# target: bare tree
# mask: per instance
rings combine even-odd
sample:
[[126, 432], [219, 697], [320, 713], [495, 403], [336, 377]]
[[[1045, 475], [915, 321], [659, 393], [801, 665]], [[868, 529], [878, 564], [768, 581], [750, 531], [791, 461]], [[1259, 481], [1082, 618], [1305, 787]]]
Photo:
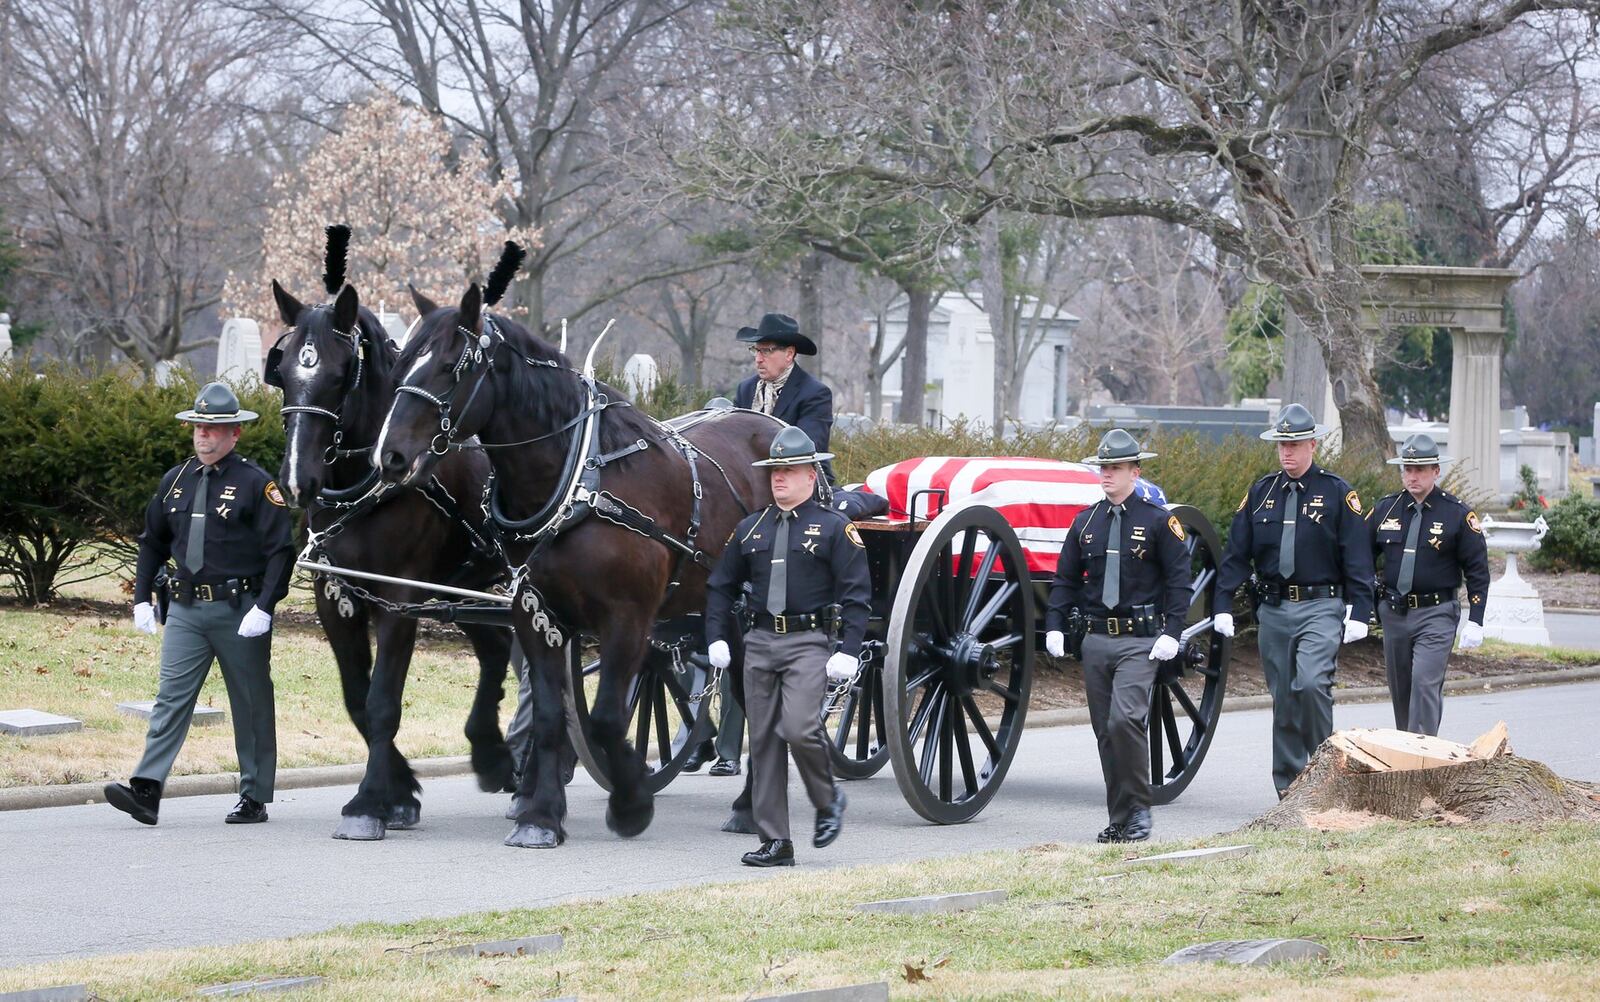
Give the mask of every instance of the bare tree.
[[21, 237], [26, 296], [47, 305], [51, 332], [67, 354], [107, 360], [115, 350], [145, 367], [212, 341], [184, 338], [186, 325], [217, 303], [227, 264], [249, 240], [240, 230], [244, 193], [263, 184], [259, 170], [244, 156], [241, 112], [252, 69], [271, 56], [275, 42], [211, 0], [13, 0], [0, 8], [0, 146], [6, 150], [0, 204]]

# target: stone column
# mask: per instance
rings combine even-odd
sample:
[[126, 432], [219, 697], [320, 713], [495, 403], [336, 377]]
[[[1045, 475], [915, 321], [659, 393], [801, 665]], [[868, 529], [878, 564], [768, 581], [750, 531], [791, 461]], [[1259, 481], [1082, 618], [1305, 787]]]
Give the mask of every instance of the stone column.
[[[10, 334], [11, 322], [9, 313], [0, 312], [0, 364], [11, 359], [13, 348], [13, 343]], [[1600, 407], [1597, 407], [1597, 416], [1600, 416]]]
[[1504, 334], [1499, 332], [1471, 331], [1458, 328], [1452, 330], [1453, 363], [1450, 394], [1448, 451], [1453, 455], [1472, 490], [1484, 496], [1500, 498], [1499, 417], [1501, 361]]

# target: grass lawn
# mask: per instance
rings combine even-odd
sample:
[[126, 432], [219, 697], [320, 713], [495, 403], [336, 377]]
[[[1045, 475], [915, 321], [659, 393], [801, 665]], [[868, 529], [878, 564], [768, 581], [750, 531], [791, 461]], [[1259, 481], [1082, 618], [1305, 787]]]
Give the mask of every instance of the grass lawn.
[[[133, 631], [130, 615], [71, 614], [0, 607], [0, 708], [27, 707], [72, 716], [86, 723], [81, 732], [30, 738], [0, 736], [0, 787], [125, 778], [142, 753], [146, 721], [120, 714], [117, 702], [153, 699], [157, 690], [160, 638]], [[275, 628], [273, 660], [280, 767], [365, 762], [365, 746], [344, 711], [336, 665], [325, 639], [314, 625]], [[478, 665], [466, 643], [421, 639], [409, 671], [399, 745], [408, 756], [458, 755], [468, 751], [462, 730], [476, 685]], [[174, 769], [175, 775], [237, 770], [231, 715], [223, 725], [192, 728]], [[214, 666], [200, 697], [200, 704], [230, 710], [220, 670]], [[508, 720], [516, 692], [508, 673], [509, 696], [501, 706]]]
[[[738, 998], [887, 979], [896, 998], [1472, 999], [1600, 997], [1600, 844], [1593, 825], [1471, 828], [1386, 825], [1354, 833], [1250, 833], [1211, 840], [1254, 842], [1258, 851], [1241, 859], [1188, 868], [1124, 869], [1122, 849], [1050, 845], [897, 866], [787, 873], [771, 879], [561, 906], [401, 924], [366, 924], [285, 940], [58, 963], [0, 971], [0, 990], [83, 982], [102, 997], [124, 1000], [181, 998], [206, 985], [270, 974], [320, 974], [328, 981], [303, 997], [314, 999], [663, 998]], [[1211, 966], [1163, 967], [1159, 961], [1177, 948], [1206, 940], [1279, 936], [1312, 938], [1330, 949], [1330, 960], [1263, 970]], [[882, 897], [1007, 888], [1005, 903], [952, 915], [895, 916], [854, 912], [850, 904]], [[424, 958], [416, 954], [440, 946], [555, 932], [566, 935], [564, 952], [525, 958]]]

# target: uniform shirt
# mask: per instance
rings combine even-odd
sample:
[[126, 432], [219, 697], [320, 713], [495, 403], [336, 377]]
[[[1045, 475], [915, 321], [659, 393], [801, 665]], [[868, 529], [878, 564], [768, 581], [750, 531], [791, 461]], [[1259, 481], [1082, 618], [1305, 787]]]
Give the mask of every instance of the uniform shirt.
[[[1490, 577], [1485, 540], [1476, 515], [1457, 498], [1436, 486], [1423, 501], [1423, 522], [1413, 570], [1412, 593], [1448, 591], [1454, 593], [1466, 576], [1469, 616], [1472, 622], [1482, 626]], [[1384, 556], [1383, 583], [1388, 590], [1396, 591], [1406, 541], [1415, 512], [1414, 500], [1405, 490], [1382, 498], [1375, 506], [1368, 521], [1373, 557]]]
[[[1313, 463], [1299, 480], [1292, 480], [1284, 470], [1264, 476], [1252, 485], [1233, 516], [1228, 545], [1218, 571], [1218, 599], [1216, 612], [1231, 613], [1233, 593], [1249, 578], [1253, 564], [1257, 577], [1267, 583], [1309, 585], [1343, 585], [1345, 602], [1352, 607], [1351, 619], [1367, 623], [1375, 609], [1371, 543], [1358, 493], [1341, 478]], [[1299, 484], [1299, 505], [1295, 543], [1295, 569], [1293, 582], [1284, 582], [1279, 574], [1279, 546], [1283, 529], [1285, 500], [1290, 484]]]
[[201, 462], [193, 457], [166, 473], [146, 512], [144, 530], [140, 536], [134, 602], [149, 602], [156, 570], [170, 558], [177, 562], [179, 577], [190, 577], [184, 561], [187, 550], [191, 513], [196, 503], [205, 503], [205, 564], [193, 578], [197, 583], [220, 584], [231, 578], [258, 578], [262, 581], [256, 605], [268, 614], [286, 594], [292, 569], [293, 545], [291, 518], [281, 494], [267, 471], [233, 451], [215, 464], [203, 499], [198, 498]]
[[[859, 657], [870, 607], [871, 585], [865, 549], [853, 524], [844, 516], [809, 499], [794, 509], [788, 537], [785, 615], [814, 614], [835, 603], [842, 606], [841, 650]], [[772, 549], [780, 508], [774, 504], [746, 517], [737, 526], [708, 582], [706, 621], [708, 643], [729, 640], [736, 630], [731, 609], [746, 581], [752, 586], [752, 601], [759, 612], [765, 612], [771, 577]]]
[[1191, 600], [1190, 557], [1182, 524], [1164, 508], [1132, 493], [1123, 504], [1120, 550], [1120, 604], [1113, 610], [1107, 609], [1102, 598], [1113, 505], [1106, 499], [1080, 512], [1072, 522], [1058, 560], [1057, 569], [1051, 585], [1046, 614], [1046, 631], [1065, 631], [1069, 611], [1076, 606], [1090, 619], [1129, 618], [1133, 605], [1157, 605], [1163, 619], [1163, 633], [1178, 639], [1184, 627]]

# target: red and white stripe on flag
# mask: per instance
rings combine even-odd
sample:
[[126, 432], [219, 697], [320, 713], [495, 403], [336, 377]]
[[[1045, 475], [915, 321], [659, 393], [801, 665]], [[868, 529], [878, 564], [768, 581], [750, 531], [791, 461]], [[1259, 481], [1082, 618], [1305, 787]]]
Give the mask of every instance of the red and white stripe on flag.
[[[907, 521], [910, 501], [920, 490], [943, 489], [946, 508], [978, 503], [994, 508], [1013, 527], [1025, 551], [1031, 574], [1053, 574], [1064, 539], [1075, 515], [1103, 498], [1098, 472], [1093, 467], [1054, 460], [1010, 457], [923, 457], [876, 469], [868, 476], [863, 489], [889, 500], [891, 520]], [[917, 518], [930, 518], [937, 514], [941, 500], [936, 493], [916, 496]]]

